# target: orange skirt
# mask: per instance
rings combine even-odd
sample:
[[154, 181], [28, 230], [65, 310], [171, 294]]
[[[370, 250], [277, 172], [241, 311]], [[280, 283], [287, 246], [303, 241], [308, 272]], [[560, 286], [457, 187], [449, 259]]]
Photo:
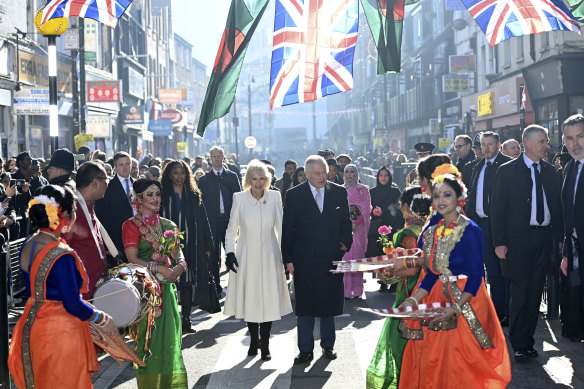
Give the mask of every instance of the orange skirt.
[[[434, 331], [423, 326], [423, 340], [409, 340], [403, 355], [399, 389], [408, 388], [487, 388], [492, 389], [505, 388], [511, 380], [511, 367], [505, 338], [492, 302], [483, 281], [475, 297], [470, 299], [470, 303], [482, 327], [495, 347], [487, 349], [482, 349], [463, 315], [458, 317], [456, 329]], [[442, 283], [438, 280], [423, 302], [448, 302], [442, 291]], [[466, 279], [457, 280], [458, 287], [463, 291]], [[417, 323], [408, 322], [408, 327], [415, 328]]]
[[[80, 320], [67, 312], [60, 301], [47, 301], [43, 303], [34, 320], [30, 333], [30, 349], [35, 388], [39, 389], [48, 388], [79, 389], [92, 388], [91, 374], [99, 369], [99, 365], [89, 330], [88, 323]], [[32, 306], [33, 300], [29, 298], [23, 314], [15, 326], [11, 343], [8, 364], [16, 387], [22, 389], [26, 388], [22, 354], [23, 328]]]

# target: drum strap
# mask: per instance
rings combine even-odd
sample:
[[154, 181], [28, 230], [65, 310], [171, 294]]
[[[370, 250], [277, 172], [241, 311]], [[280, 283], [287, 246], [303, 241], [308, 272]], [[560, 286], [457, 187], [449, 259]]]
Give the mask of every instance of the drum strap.
[[[102, 261], [104, 260], [104, 253], [102, 253], [99, 244], [96, 232], [95, 232], [93, 224], [91, 221], [91, 216], [88, 209], [87, 205], [84, 199], [79, 191], [75, 191], [76, 193], [77, 199], [83, 211], [91, 231], [97, 248], [100, 254]], [[119, 253], [117, 249], [113, 243], [109, 235], [99, 220], [96, 215], [95, 218], [99, 227], [102, 237], [104, 243], [110, 253], [115, 258]]]

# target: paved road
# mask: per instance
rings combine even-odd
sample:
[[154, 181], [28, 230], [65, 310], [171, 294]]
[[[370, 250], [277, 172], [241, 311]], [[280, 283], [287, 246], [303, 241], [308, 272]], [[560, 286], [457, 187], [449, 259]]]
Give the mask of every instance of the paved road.
[[[291, 314], [274, 324], [270, 346], [273, 359], [265, 363], [258, 358], [247, 357], [248, 339], [246, 335], [247, 329], [243, 322], [225, 317], [220, 313], [212, 315], [199, 311], [192, 312], [192, 321], [197, 333], [183, 337], [183, 354], [188, 372], [189, 388], [364, 388], [366, 370], [374, 350], [384, 320], [354, 310], [359, 306], [378, 308], [390, 306], [393, 302], [394, 294], [377, 294], [377, 283], [369, 278], [365, 285], [366, 292], [365, 299], [347, 301], [345, 308], [346, 314], [336, 319], [337, 335], [336, 348], [338, 360], [330, 361], [321, 357], [320, 349], [315, 349], [315, 360], [308, 366], [293, 366], [293, 359], [297, 353], [296, 343], [295, 316]], [[584, 343], [575, 344], [562, 339], [559, 334], [559, 321], [540, 320], [537, 336], [536, 348], [542, 351], [537, 359], [521, 365], [513, 365], [513, 380], [508, 388], [584, 388]], [[124, 389], [137, 388], [132, 368], [128, 364], [120, 365], [107, 357], [101, 359], [102, 368], [94, 377], [95, 387], [99, 389], [110, 388]], [[318, 329], [314, 336], [318, 340]]]

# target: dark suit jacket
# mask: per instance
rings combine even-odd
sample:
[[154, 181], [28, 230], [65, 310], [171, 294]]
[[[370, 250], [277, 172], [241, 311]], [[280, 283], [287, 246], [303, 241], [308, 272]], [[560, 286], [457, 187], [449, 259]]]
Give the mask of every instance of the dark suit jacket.
[[465, 185], [468, 189], [470, 186], [470, 182], [472, 177], [472, 173], [474, 166], [482, 159], [475, 158], [475, 159], [465, 164], [462, 170], [458, 170], [461, 172], [463, 181]]
[[[584, 171], [581, 172], [576, 188], [576, 195], [574, 203], [572, 199], [568, 199], [566, 188], [566, 179], [573, 169], [575, 169], [575, 164], [573, 159], [566, 166], [564, 170], [564, 178], [562, 186], [562, 201], [564, 220], [566, 220], [566, 216], [569, 212], [573, 214], [574, 227], [581, 246], [584, 242]], [[573, 231], [568, 231], [567, 226], [564, 232], [564, 250], [563, 255], [569, 258], [569, 265], [568, 269], [572, 271], [572, 242], [570, 237]], [[580, 268], [580, 274], [584, 276], [584, 267], [581, 263]]]
[[334, 268], [332, 262], [341, 260], [345, 252], [340, 249], [340, 243], [344, 244], [349, 251], [352, 243], [352, 224], [350, 219], [347, 192], [345, 188], [329, 181], [325, 187], [323, 211], [321, 215], [308, 182], [299, 185], [287, 191], [284, 209], [281, 241], [283, 261], [294, 265], [294, 273], [296, 300], [296, 315], [301, 316], [334, 316], [342, 314], [344, 301], [343, 282], [343, 274], [334, 275], [329, 271]]
[[[468, 205], [466, 209], [468, 217], [476, 221], [480, 218], [479, 217], [476, 212], [476, 193], [480, 174], [486, 162], [485, 158], [481, 158], [477, 163], [472, 165], [472, 169], [470, 169], [471, 175], [468, 190]], [[493, 190], [492, 192], [494, 178], [499, 167], [503, 164], [511, 160], [511, 158], [499, 152], [494, 161], [492, 167], [488, 171], [488, 179], [491, 184], [490, 196], [492, 201]], [[490, 212], [485, 212], [488, 217]], [[487, 170], [484, 174], [487, 175]]]
[[[124, 250], [122, 239], [122, 224], [127, 220], [133, 216], [133, 208], [127, 198], [125, 189], [116, 174], [110, 181], [107, 189], [105, 193], [104, 198], [96, 201], [94, 207], [96, 215], [110, 236], [117, 249], [123, 254]], [[130, 177], [131, 183], [134, 180]]]
[[[529, 249], [527, 237], [529, 233], [532, 201], [532, 188], [531, 169], [525, 164], [522, 154], [519, 157], [502, 165], [497, 171], [493, 185], [490, 220], [492, 229], [493, 243], [495, 247], [504, 245], [508, 247], [508, 252], [518, 252]], [[563, 227], [559, 185], [555, 173], [555, 168], [549, 163], [541, 161], [541, 176], [548, 207], [551, 217], [551, 223], [553, 232], [559, 242], [563, 235]], [[504, 276], [511, 278], [511, 272], [518, 271], [528, 271], [530, 264], [513, 264], [508, 259], [501, 262]]]
[[467, 164], [477, 159], [475, 152], [471, 149], [469, 153], [466, 158], [462, 158], [458, 160], [455, 166], [456, 166], [459, 171], [463, 176], [463, 183], [464, 181], [466, 186], [467, 185], [466, 183], [468, 179], [468, 178], [464, 176], [465, 172], [464, 169]]
[[198, 184], [203, 196], [203, 201], [207, 214], [211, 230], [216, 238], [217, 219], [220, 215], [220, 205], [219, 190], [221, 190], [224, 207], [224, 214], [229, 218], [233, 200], [233, 193], [241, 191], [241, 187], [237, 175], [233, 172], [224, 168], [221, 176], [219, 178], [213, 170], [209, 171], [205, 175], [201, 177]]

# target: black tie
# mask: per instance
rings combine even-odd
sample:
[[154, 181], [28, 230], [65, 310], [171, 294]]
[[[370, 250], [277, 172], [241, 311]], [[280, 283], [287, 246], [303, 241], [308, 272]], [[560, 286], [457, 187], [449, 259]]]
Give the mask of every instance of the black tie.
[[575, 161], [569, 172], [565, 182], [566, 203], [569, 207], [566, 208], [566, 212], [564, 212], [566, 220], [565, 221], [565, 226], [567, 231], [572, 231], [574, 226], [574, 210], [571, 206], [575, 203], [574, 198], [577, 174], [579, 169], [580, 161]]
[[489, 210], [490, 198], [489, 200], [490, 192], [490, 172], [492, 164], [489, 160], [486, 164], [486, 165], [483, 177], [483, 211], [488, 218], [489, 214]]
[[536, 221], [540, 226], [544, 221], [545, 216], [544, 215], [544, 200], [543, 195], [544, 197], [543, 187], [540, 173], [538, 169], [538, 164], [534, 163], [532, 166], [534, 170], [535, 181], [536, 193]]

